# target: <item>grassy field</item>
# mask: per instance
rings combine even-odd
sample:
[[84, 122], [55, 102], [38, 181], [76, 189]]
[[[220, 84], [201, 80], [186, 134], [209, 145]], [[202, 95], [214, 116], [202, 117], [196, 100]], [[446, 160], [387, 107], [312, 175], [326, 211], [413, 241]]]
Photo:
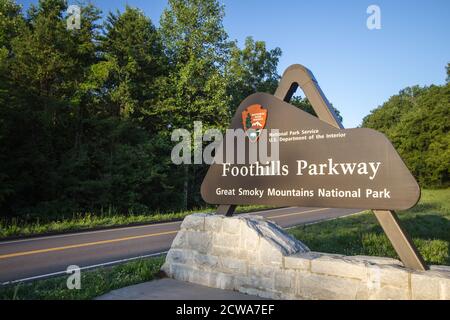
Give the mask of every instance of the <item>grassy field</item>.
[[[309, 246], [310, 250], [348, 255], [362, 255], [385, 256], [399, 259], [389, 241], [382, 230], [373, 213], [365, 212], [355, 215], [310, 225], [297, 227], [289, 230], [291, 234]], [[418, 205], [409, 210], [398, 212], [401, 222], [411, 237], [428, 264], [441, 264], [450, 265], [450, 189], [442, 190], [423, 190], [421, 199]]]
[[[53, 219], [49, 218], [35, 217], [24, 218], [0, 219], [0, 239], [4, 238], [13, 237], [60, 233], [71, 231], [79, 231], [97, 228], [103, 228], [136, 224], [164, 222], [183, 219], [186, 216], [195, 212], [213, 212], [213, 207], [204, 209], [170, 213], [131, 214], [126, 215], [113, 213], [93, 214], [88, 213], [82, 214], [75, 214], [69, 217], [57, 218]], [[238, 206], [236, 212], [239, 213], [255, 211], [270, 208], [269, 206], [258, 206]]]
[[164, 261], [165, 257], [159, 257], [142, 259], [115, 266], [101, 268], [89, 271], [81, 271], [81, 289], [67, 289], [66, 281], [68, 276], [62, 276], [25, 283], [5, 286], [0, 286], [0, 300], [33, 300], [37, 299], [42, 300], [69, 300], [92, 299], [106, 293], [112, 290], [139, 283], [152, 280], [158, 277], [159, 271]]

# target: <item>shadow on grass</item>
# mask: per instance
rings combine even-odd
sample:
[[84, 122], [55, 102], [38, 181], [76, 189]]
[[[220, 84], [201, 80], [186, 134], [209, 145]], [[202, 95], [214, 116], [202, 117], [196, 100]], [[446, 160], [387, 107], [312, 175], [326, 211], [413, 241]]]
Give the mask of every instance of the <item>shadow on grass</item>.
[[[385, 256], [399, 259], [390, 242], [384, 233], [375, 216], [371, 213], [366, 213], [360, 215], [348, 217], [306, 226], [302, 226], [289, 230], [292, 235], [309, 246], [311, 250], [330, 253], [335, 253], [347, 255], [360, 255]], [[407, 212], [400, 215], [401, 223], [411, 237], [428, 264], [443, 264], [450, 265], [450, 220], [439, 214], [415, 214], [412, 212]], [[426, 206], [429, 211], [433, 206]]]
[[401, 218], [402, 225], [413, 238], [421, 238], [425, 240], [430, 239], [437, 239], [446, 241], [450, 241], [450, 219], [445, 218], [439, 215], [429, 214], [422, 215], [408, 216], [408, 214], [404, 214]]
[[442, 207], [439, 203], [433, 202], [427, 202], [423, 203], [419, 203], [417, 204], [412, 208], [408, 209], [407, 212], [412, 213], [420, 213], [432, 211], [436, 211], [442, 208]]

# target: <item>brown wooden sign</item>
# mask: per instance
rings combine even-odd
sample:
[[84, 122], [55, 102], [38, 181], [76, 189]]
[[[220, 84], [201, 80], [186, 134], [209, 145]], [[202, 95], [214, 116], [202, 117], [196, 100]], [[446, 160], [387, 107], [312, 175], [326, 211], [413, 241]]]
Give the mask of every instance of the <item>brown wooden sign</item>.
[[[347, 208], [403, 210], [415, 206], [420, 196], [420, 189], [417, 183], [392, 145], [383, 134], [371, 129], [360, 128], [352, 129], [343, 129], [337, 128], [269, 94], [259, 93], [250, 96], [241, 103], [231, 123], [232, 129], [241, 129], [245, 132], [247, 141], [246, 148], [250, 148], [251, 144], [260, 143], [259, 137], [263, 128], [267, 130], [270, 141], [279, 141], [279, 159], [265, 163], [258, 160], [251, 163], [247, 157], [245, 163], [237, 164], [224, 162], [212, 164], [203, 182], [201, 189], [202, 198], [209, 204], [256, 204], [284, 206], [335, 207]], [[227, 155], [227, 146], [224, 138], [223, 151]], [[279, 129], [276, 134], [271, 133], [271, 129]], [[239, 151], [234, 144], [234, 154]]]

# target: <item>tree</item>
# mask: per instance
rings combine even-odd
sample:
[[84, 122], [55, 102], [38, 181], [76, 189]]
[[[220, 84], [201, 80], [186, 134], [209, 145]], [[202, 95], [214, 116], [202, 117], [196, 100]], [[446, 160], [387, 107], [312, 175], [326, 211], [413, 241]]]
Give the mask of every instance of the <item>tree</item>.
[[229, 100], [226, 91], [226, 84], [223, 72], [224, 65], [228, 55], [228, 48], [227, 35], [223, 28], [222, 21], [224, 14], [223, 7], [214, 0], [169, 0], [169, 8], [164, 11], [160, 23], [161, 27], [160, 32], [170, 68], [168, 75], [161, 84], [162, 97], [160, 107], [162, 114], [162, 124], [174, 127], [192, 128], [192, 121], [197, 120], [203, 121], [205, 126], [215, 126], [224, 127], [224, 123], [230, 118], [226, 107]]
[[10, 61], [11, 55], [11, 42], [25, 25], [25, 21], [22, 16], [20, 6], [9, 0], [0, 0], [0, 153], [0, 160], [2, 164], [0, 171], [0, 209], [8, 198], [14, 194], [14, 188], [13, 177], [7, 168], [11, 160], [8, 158], [10, 142], [9, 140], [12, 129], [14, 125], [12, 114], [14, 113], [14, 108], [11, 104], [11, 94], [14, 90], [15, 86], [10, 79], [9, 72], [11, 65]]
[[449, 143], [450, 145], [449, 122], [450, 112], [448, 105], [450, 98], [450, 83], [442, 86], [419, 87], [417, 86], [405, 88], [382, 105], [372, 111], [369, 115], [364, 118], [362, 126], [372, 128], [385, 133], [392, 142], [403, 159], [422, 187], [446, 187], [450, 185], [450, 166], [448, 160], [450, 156]]
[[[274, 94], [280, 80], [280, 76], [277, 71], [278, 63], [282, 53], [280, 48], [268, 50], [264, 41], [256, 41], [251, 37], [246, 37], [245, 45], [242, 50], [238, 48], [235, 42], [231, 46], [231, 57], [226, 68], [228, 80], [228, 91], [231, 97], [230, 112], [233, 114], [241, 102], [248, 96], [257, 92], [265, 92], [270, 94]], [[307, 99], [297, 96], [292, 98], [290, 103], [311, 114], [316, 116], [315, 112]], [[342, 122], [342, 117], [337, 109], [332, 106], [339, 120]]]
[[280, 76], [277, 72], [277, 66], [282, 53], [279, 47], [267, 51], [265, 41], [254, 41], [252, 37], [248, 37], [245, 42], [245, 46], [242, 50], [238, 48], [237, 44], [234, 42], [231, 47], [231, 57], [226, 69], [228, 80], [228, 91], [231, 97], [230, 111], [233, 114], [241, 102], [249, 95], [258, 92], [265, 92], [273, 94], [277, 87]]
[[11, 41], [19, 32], [24, 26], [25, 22], [21, 14], [21, 7], [11, 0], [0, 0], [0, 48], [5, 48], [9, 50], [11, 49]]
[[446, 67], [447, 76], [446, 81], [448, 84], [450, 81], [450, 63], [448, 63]]
[[[163, 13], [160, 23], [161, 36], [168, 60], [169, 70], [168, 75], [160, 84], [159, 122], [161, 130], [169, 128], [185, 128], [192, 131], [194, 121], [202, 121], [205, 129], [209, 127], [225, 128], [230, 118], [226, 79], [224, 75], [224, 67], [228, 58], [229, 44], [222, 22], [224, 14], [224, 8], [215, 0], [169, 0], [169, 6]], [[199, 189], [198, 176], [203, 174], [205, 168], [193, 168], [194, 173], [190, 174], [188, 166], [184, 166], [184, 182], [185, 208], [194, 203], [199, 196]]]
[[87, 6], [84, 11], [82, 29], [73, 31], [67, 30], [65, 17], [66, 5], [65, 1], [43, 0], [36, 6], [32, 5], [28, 11], [28, 16], [14, 31], [8, 33], [12, 37], [8, 45], [10, 53], [7, 57], [8, 70], [4, 75], [10, 85], [7, 98], [2, 103], [2, 117], [5, 121], [5, 143], [3, 147], [8, 157], [4, 162], [2, 176], [8, 177], [6, 183], [11, 186], [10, 198], [1, 206], [9, 212], [34, 206], [38, 203], [48, 203], [61, 197], [60, 183], [63, 178], [58, 175], [58, 168], [63, 154], [73, 147], [76, 134], [76, 125], [75, 116], [78, 112], [76, 93], [87, 69], [95, 58], [95, 48], [91, 36], [96, 28], [93, 22], [98, 16], [92, 6]]
[[98, 52], [99, 60], [91, 66], [80, 91], [90, 111], [89, 118], [83, 125], [88, 134], [84, 140], [78, 154], [68, 153], [60, 174], [71, 179], [65, 188], [70, 196], [82, 209], [96, 211], [103, 207], [122, 212], [144, 212], [156, 208], [167, 210], [177, 205], [176, 196], [169, 194], [178, 187], [168, 173], [173, 170], [169, 157], [170, 151], [166, 132], [158, 132], [155, 128], [155, 99], [157, 92], [156, 82], [164, 73], [164, 57], [158, 33], [150, 20], [139, 10], [127, 6], [123, 13], [110, 13], [104, 27], [106, 33], [100, 38]]
[[[299, 96], [296, 96], [291, 99], [290, 103], [295, 106], [308, 113], [314, 116], [317, 116], [316, 111], [315, 113], [314, 109], [307, 98], [303, 98]], [[331, 107], [335, 113], [339, 121], [342, 123], [343, 119], [341, 115], [339, 110], [337, 109], [331, 104]]]
[[246, 118], [246, 122], [245, 124], [247, 129], [251, 128], [252, 126], [251, 117], [250, 113], [248, 113]]
[[163, 73], [165, 61], [158, 33], [151, 21], [140, 10], [127, 6], [123, 13], [109, 13], [105, 26], [106, 35], [101, 40], [101, 49], [104, 59], [97, 68], [105, 67], [108, 76], [101, 85], [106, 87], [108, 97], [106, 103], [112, 106], [111, 114], [126, 117], [142, 118], [146, 114], [152, 114], [154, 106], [154, 101], [157, 90], [156, 81]]

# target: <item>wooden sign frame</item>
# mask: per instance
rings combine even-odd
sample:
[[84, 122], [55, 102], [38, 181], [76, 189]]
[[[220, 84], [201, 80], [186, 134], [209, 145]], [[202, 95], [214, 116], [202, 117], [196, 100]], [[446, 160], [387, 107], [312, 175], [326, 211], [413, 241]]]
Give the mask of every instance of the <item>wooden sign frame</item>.
[[[288, 103], [299, 86], [311, 104], [319, 119], [337, 128], [343, 128], [326, 97], [323, 93], [311, 71], [305, 67], [299, 64], [294, 64], [287, 68], [284, 72], [274, 96]], [[402, 227], [394, 210], [372, 210], [405, 267], [416, 270], [428, 270], [423, 258], [406, 232]], [[237, 205], [219, 205], [216, 214], [232, 216]]]

